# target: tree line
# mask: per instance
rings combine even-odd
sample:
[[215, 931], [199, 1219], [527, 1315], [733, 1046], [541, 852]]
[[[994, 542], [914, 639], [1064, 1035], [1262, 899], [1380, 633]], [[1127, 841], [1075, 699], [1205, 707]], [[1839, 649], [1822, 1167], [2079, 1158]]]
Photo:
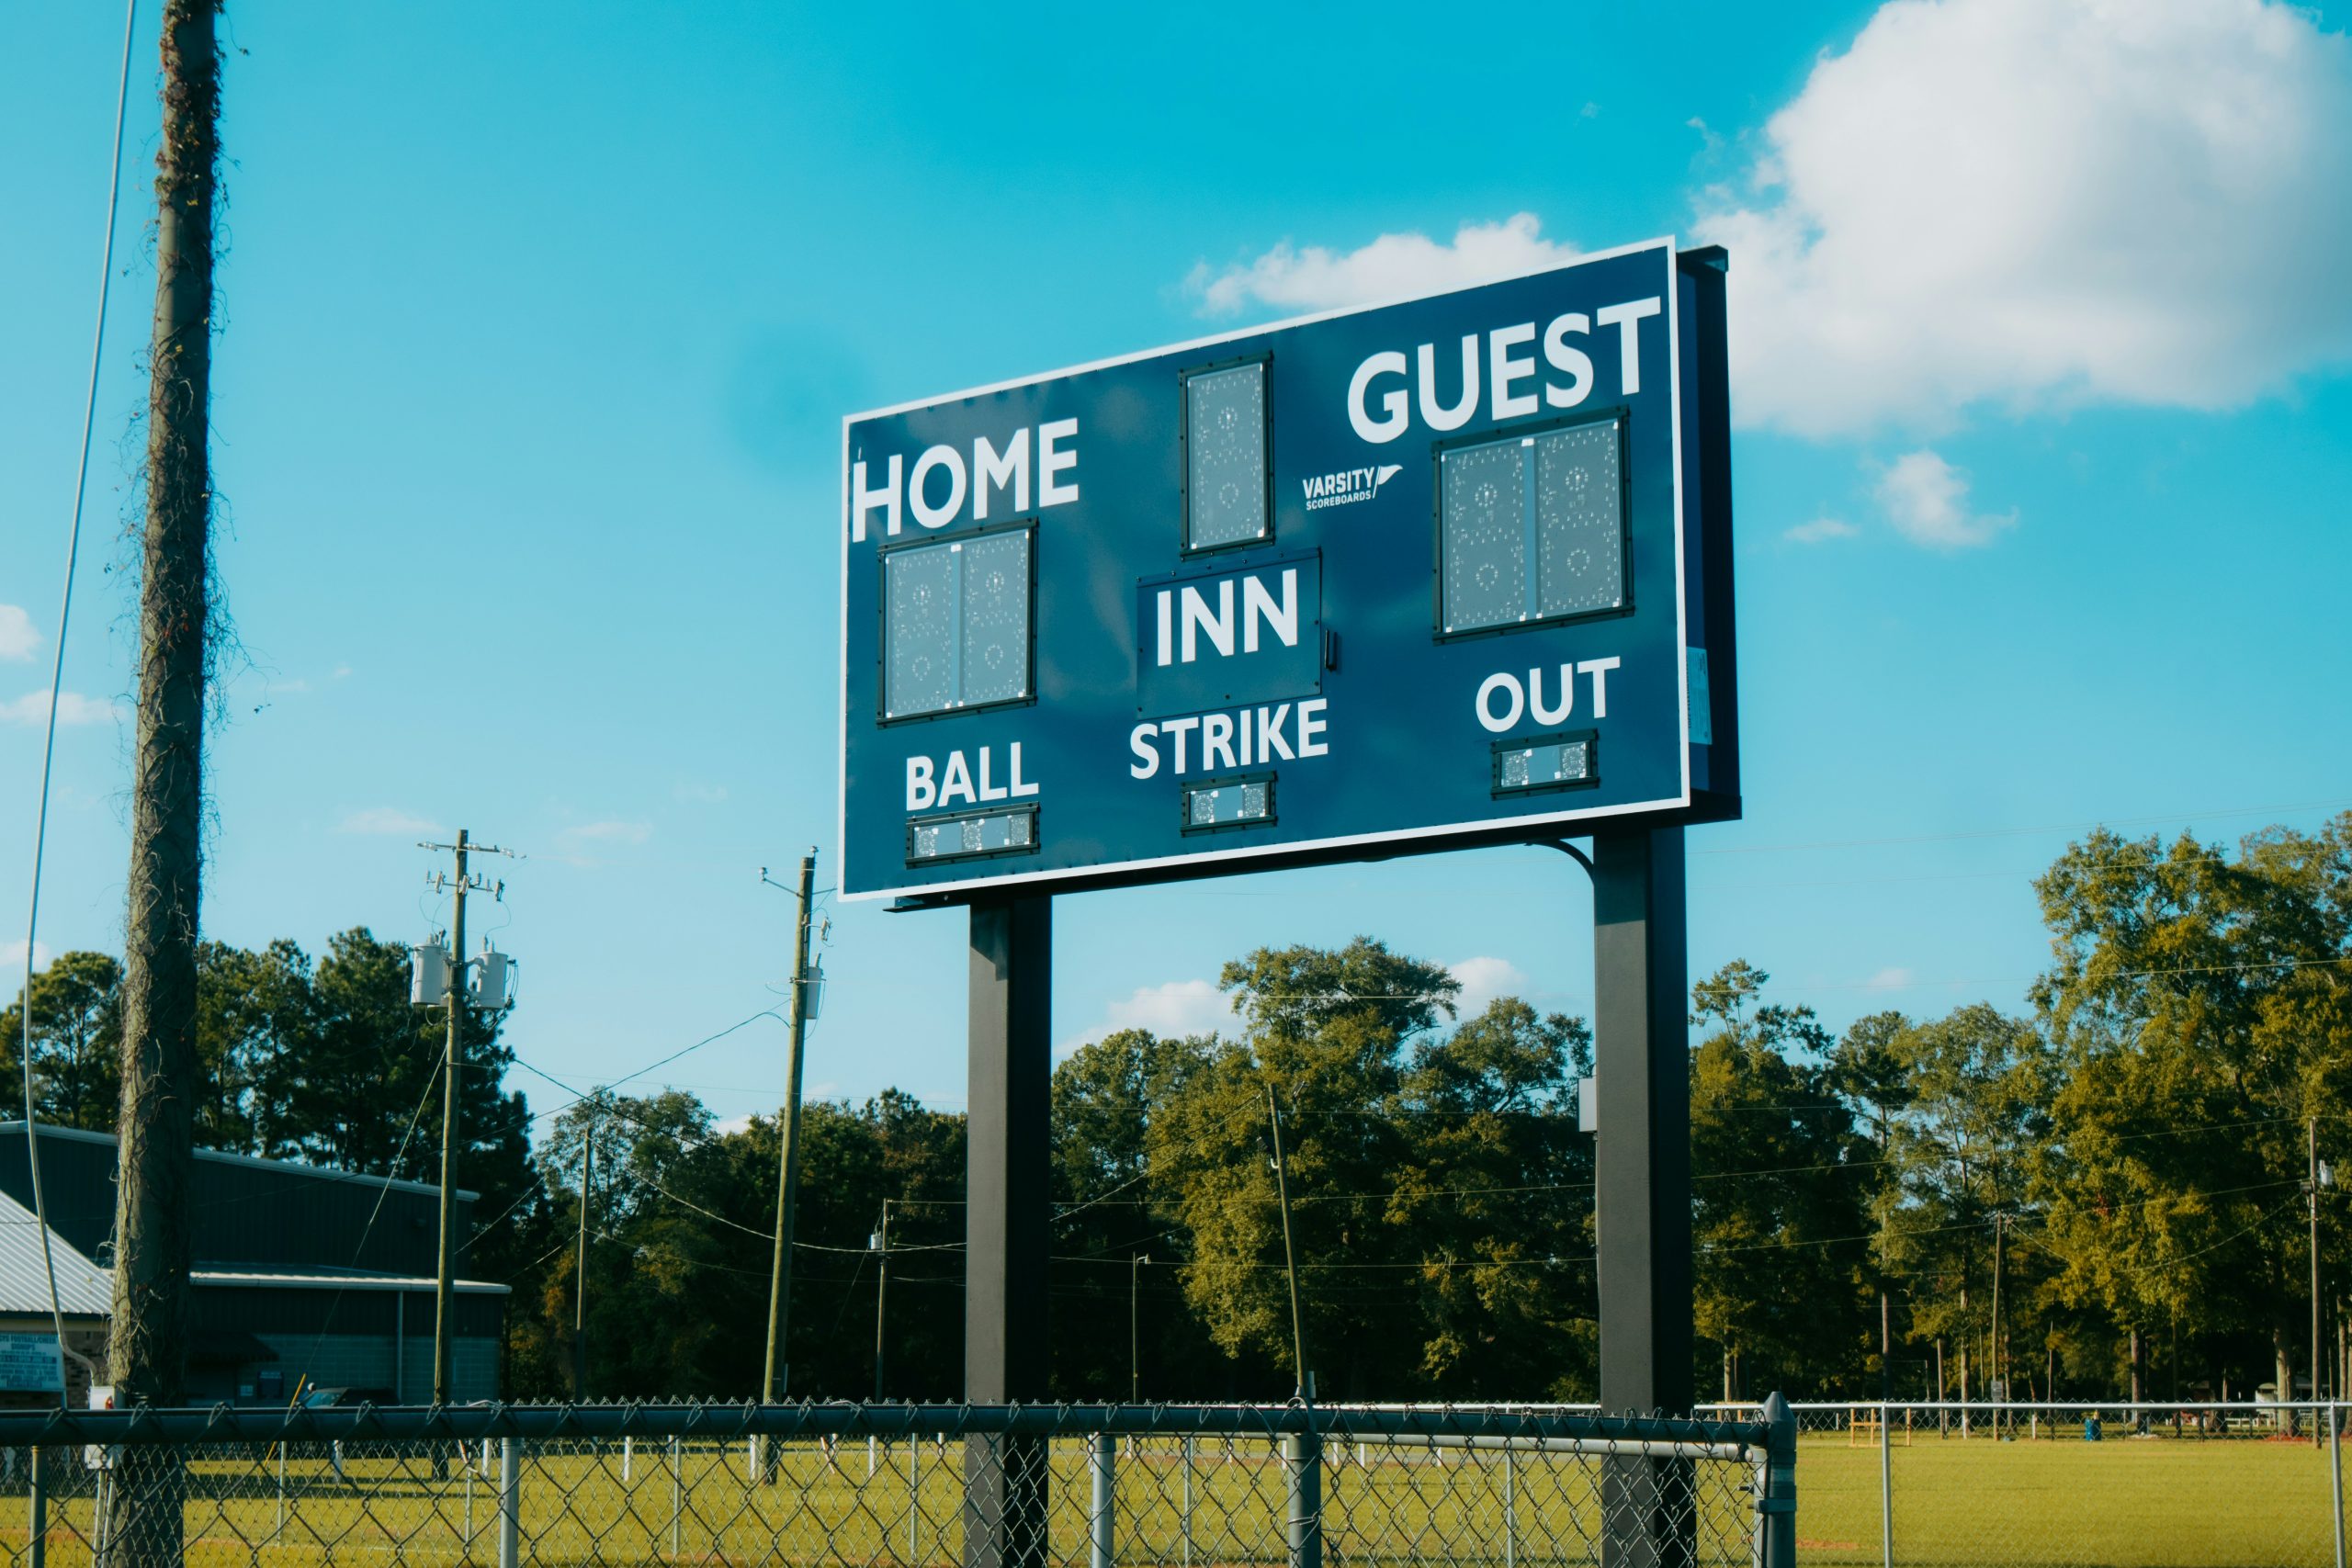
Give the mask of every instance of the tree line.
[[[2310, 1387], [2311, 1157], [2340, 1158], [2352, 1080], [2352, 812], [2309, 834], [2274, 828], [2229, 846], [2097, 833], [2069, 847], [2036, 883], [2052, 958], [2018, 1013], [1973, 1001], [1936, 1018], [1877, 1011], [1837, 1032], [1744, 961], [1694, 985], [1690, 1067], [1700, 1389], [1736, 1399], [1776, 1387], [1815, 1397], [2165, 1397], [2245, 1396], [2262, 1384]], [[1064, 1398], [1285, 1397], [1300, 1348], [1325, 1398], [1589, 1399], [1597, 1382], [1591, 1135], [1578, 1132], [1575, 1089], [1592, 1064], [1588, 1023], [1509, 997], [1462, 1017], [1459, 982], [1443, 967], [1363, 937], [1340, 949], [1261, 948], [1224, 966], [1235, 1022], [1220, 1036], [1116, 1032], [1062, 1060], [1052, 1083], [1054, 1388]], [[480, 1191], [472, 1271], [511, 1282], [506, 1383], [514, 1396], [743, 1397], [759, 1386], [779, 1145], [772, 1119], [723, 1126], [691, 1093], [592, 1093], [540, 1114], [502, 1086], [512, 1056], [490, 1020], [466, 1042], [460, 1179]], [[899, 1092], [807, 1108], [788, 1358], [794, 1395], [951, 1399], [960, 1393], [964, 1121]], [[285, 941], [256, 953], [208, 944], [202, 971], [203, 1140], [212, 1146], [431, 1179], [439, 1015], [407, 1006], [405, 949], [352, 931], [315, 960]], [[34, 981], [35, 1099], [57, 1121], [111, 1127], [119, 976], [111, 958], [75, 952]], [[2315, 1198], [2326, 1323], [2320, 1385], [2341, 1385], [2339, 1285], [2352, 1226], [2332, 1186]], [[1270, 1141], [1281, 1117], [1305, 1343], [1295, 1347]], [[15, 1094], [14, 1010], [0, 1019]], [[585, 1355], [572, 1329], [584, 1284]]]

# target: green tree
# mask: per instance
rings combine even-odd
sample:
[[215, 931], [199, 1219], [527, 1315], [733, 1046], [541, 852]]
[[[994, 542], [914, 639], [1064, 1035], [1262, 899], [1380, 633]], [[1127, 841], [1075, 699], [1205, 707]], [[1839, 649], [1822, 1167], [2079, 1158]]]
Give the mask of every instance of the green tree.
[[[2228, 848], [2183, 836], [2169, 844], [2099, 832], [2069, 849], [2037, 884], [2056, 960], [2033, 994], [2064, 1070], [2051, 1103], [2055, 1137], [2035, 1177], [2050, 1214], [2045, 1244], [2058, 1262], [2057, 1287], [2071, 1300], [2104, 1306], [2137, 1345], [2143, 1330], [2170, 1325], [2211, 1348], [2220, 1377], [2266, 1369], [2284, 1393], [2306, 1361], [2308, 1245], [2301, 1217], [2307, 1125], [2316, 1118], [2324, 1155], [2342, 1158], [2342, 1112], [2352, 1080], [2352, 996], [2345, 965], [2352, 947], [2352, 813], [2309, 835], [2274, 827]], [[2327, 1243], [2345, 1240], [2342, 1214], [2326, 1206]], [[2142, 1357], [2130, 1355], [2123, 1371], [2135, 1382]]]
[[[62, 953], [33, 976], [30, 989], [33, 1098], [39, 1118], [52, 1124], [112, 1133], [120, 1095], [119, 1061], [121, 1043], [121, 966], [115, 958], [96, 952], [74, 951]], [[0, 1014], [0, 1053], [5, 1053], [9, 1104], [21, 1108], [23, 1093], [24, 993], [20, 990], [17, 1002]]]
[[1850, 1377], [1868, 1352], [1857, 1311], [1867, 1270], [1865, 1205], [1870, 1147], [1854, 1134], [1837, 1092], [1828, 1036], [1809, 1009], [1758, 1001], [1770, 976], [1740, 960], [1693, 986], [1694, 1023], [1706, 1031], [1690, 1060], [1696, 1336], [1720, 1360], [1725, 1399], [1742, 1398], [1747, 1387], [1832, 1388]]

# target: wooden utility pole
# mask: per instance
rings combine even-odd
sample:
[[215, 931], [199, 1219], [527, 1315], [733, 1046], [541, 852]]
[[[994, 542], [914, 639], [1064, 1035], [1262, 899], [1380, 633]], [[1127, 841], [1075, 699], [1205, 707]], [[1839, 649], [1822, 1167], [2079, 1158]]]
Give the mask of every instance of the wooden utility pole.
[[[193, 1120], [198, 1089], [197, 951], [202, 861], [203, 745], [210, 600], [208, 418], [220, 96], [215, 0], [164, 0], [160, 42], [164, 105], [157, 159], [156, 296], [151, 345], [137, 705], [123, 984], [116, 1247], [108, 1359], [119, 1406], [180, 1404], [188, 1337]], [[180, 1562], [185, 1531], [182, 1472], [171, 1463], [130, 1472], [111, 1492], [106, 1533], [119, 1545], [119, 1568]]]
[[589, 1207], [593, 1190], [597, 1106], [592, 1103], [590, 1119], [584, 1131], [582, 1180], [580, 1206], [575, 1285], [574, 1400], [584, 1401], [588, 1398], [588, 1362], [587, 1330], [585, 1325], [586, 1269], [590, 1234]]
[[779, 1119], [779, 1182], [772, 1268], [771, 1296], [763, 1390], [763, 1402], [775, 1404], [788, 1388], [788, 1326], [792, 1253], [800, 1153], [799, 1145], [811, 904], [815, 862], [814, 851], [803, 855], [798, 868], [793, 969], [790, 982], [786, 1103]]
[[[140, 661], [123, 985], [119, 1190], [109, 1367], [119, 1405], [181, 1404], [188, 1330], [189, 1211], [194, 1111], [199, 1075], [197, 1049], [197, 950], [201, 866], [203, 732], [209, 605], [208, 410], [220, 98], [214, 0], [166, 0], [162, 23], [163, 118], [157, 163], [156, 296], [151, 354], [140, 616]], [[181, 1528], [176, 1506], [116, 1537], [134, 1557], [178, 1560]]]
[[455, 1332], [453, 1306], [455, 1158], [458, 1110], [458, 1075], [466, 1005], [465, 907], [469, 886], [469, 833], [460, 828], [454, 847], [456, 871], [444, 1070], [444, 1106], [438, 1205], [439, 1213], [433, 1399], [436, 1406], [450, 1403], [452, 1339]]

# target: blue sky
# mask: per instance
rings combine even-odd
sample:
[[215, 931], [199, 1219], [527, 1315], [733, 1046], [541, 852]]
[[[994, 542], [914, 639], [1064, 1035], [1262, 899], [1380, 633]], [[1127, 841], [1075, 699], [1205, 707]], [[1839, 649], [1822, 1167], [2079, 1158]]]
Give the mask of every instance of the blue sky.
[[[2341, 6], [2303, 12], [2245, 3], [1552, 6], [1459, 15], [1374, 6], [1255, 13], [1246, 33], [1118, 8], [232, 5], [216, 439], [220, 572], [241, 641], [215, 745], [209, 935], [320, 946], [345, 926], [418, 940], [446, 918], [414, 840], [458, 828], [526, 852], [484, 924], [524, 965], [509, 1036], [524, 1059], [572, 1083], [616, 1077], [781, 1001], [791, 901], [758, 879], [833, 833], [839, 416], [843, 412], [1668, 232], [1731, 246], [1747, 818], [1690, 835], [1693, 974], [1746, 956], [1827, 1018], [2021, 998], [2047, 953], [2028, 880], [2093, 822], [2220, 837], [2352, 807], [2343, 495], [2352, 491], [2351, 69]], [[119, 11], [43, 0], [0, 24], [0, 908], [17, 940], [102, 220]], [[1061, 899], [1054, 1030], [1066, 1044], [1118, 1022], [1204, 1026], [1219, 963], [1256, 944], [1375, 936], [1551, 1007], [1589, 1010], [1589, 899], [1572, 865], [1524, 849]], [[151, 4], [134, 67], [119, 250], [67, 687], [40, 947], [117, 946], [122, 922], [131, 624], [120, 536], [153, 276], [141, 231], [155, 121]], [[818, 1093], [962, 1100], [963, 921], [834, 903], [808, 1079]], [[782, 1029], [762, 1021], [661, 1069], [731, 1117], [776, 1102]]]

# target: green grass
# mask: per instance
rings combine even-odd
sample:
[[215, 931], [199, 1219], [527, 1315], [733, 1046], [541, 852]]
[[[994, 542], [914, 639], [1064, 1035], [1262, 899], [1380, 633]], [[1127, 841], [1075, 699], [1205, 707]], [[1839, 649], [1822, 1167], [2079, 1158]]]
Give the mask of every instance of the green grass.
[[[1896, 1562], [1908, 1565], [2048, 1564], [2086, 1568], [2326, 1568], [2335, 1561], [2326, 1457], [2307, 1443], [2111, 1438], [2104, 1443], [1939, 1439], [1924, 1434], [1892, 1450]], [[689, 1450], [674, 1477], [664, 1444], [640, 1446], [623, 1482], [620, 1449], [533, 1457], [523, 1469], [521, 1526], [526, 1563], [778, 1562], [947, 1568], [961, 1558], [961, 1448], [924, 1446], [916, 1483], [900, 1443], [869, 1480], [864, 1444], [843, 1444], [831, 1461], [810, 1444], [785, 1451], [776, 1486], [747, 1485], [743, 1449]], [[436, 1481], [423, 1459], [354, 1451], [344, 1480], [314, 1451], [277, 1463], [214, 1459], [192, 1467], [186, 1515], [190, 1565], [295, 1568], [331, 1563], [495, 1564], [498, 1537], [495, 1479], [458, 1470]], [[1454, 1454], [1447, 1464], [1419, 1453], [1360, 1467], [1329, 1450], [1323, 1522], [1327, 1564], [1474, 1562], [1487, 1568], [1538, 1568], [1597, 1559], [1598, 1464], [1575, 1458]], [[1229, 1461], [1220, 1441], [1203, 1440], [1187, 1480], [1171, 1442], [1119, 1459], [1116, 1560], [1125, 1568], [1223, 1568], [1283, 1562], [1284, 1475], [1264, 1441], [1238, 1444]], [[1861, 1566], [1880, 1559], [1879, 1451], [1829, 1433], [1803, 1439], [1798, 1468], [1800, 1562]], [[1701, 1465], [1701, 1562], [1739, 1568], [1748, 1562], [1747, 1473], [1737, 1465]], [[1051, 1562], [1087, 1562], [1091, 1482], [1082, 1443], [1054, 1444], [1047, 1499]], [[49, 1564], [88, 1568], [94, 1513], [90, 1472], [70, 1463], [50, 1507]], [[0, 1496], [0, 1559], [25, 1562], [29, 1508], [20, 1485]]]

